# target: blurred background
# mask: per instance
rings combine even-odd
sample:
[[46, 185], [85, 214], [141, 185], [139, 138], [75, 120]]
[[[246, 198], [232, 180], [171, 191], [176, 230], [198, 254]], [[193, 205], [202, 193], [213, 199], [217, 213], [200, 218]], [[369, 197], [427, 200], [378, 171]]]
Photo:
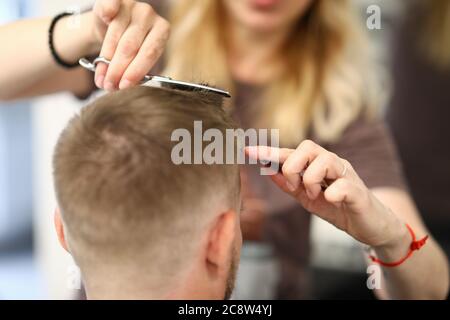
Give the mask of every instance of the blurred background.
[[[71, 259], [59, 246], [54, 232], [52, 216], [56, 205], [53, 191], [51, 173], [51, 157], [53, 148], [59, 133], [69, 118], [77, 108], [81, 107], [81, 103], [69, 95], [61, 94], [27, 101], [8, 103], [1, 103], [0, 110], [0, 299], [67, 299], [77, 295], [78, 291], [70, 289], [71, 276], [73, 272], [73, 264]], [[93, 1], [29, 0], [2, 0], [0, 4], [0, 24], [23, 18], [54, 15], [62, 11], [89, 7]]]
[[[78, 297], [80, 292], [71, 287], [74, 265], [71, 259], [59, 246], [53, 228], [52, 216], [56, 205], [52, 184], [51, 171], [51, 157], [56, 138], [70, 116], [86, 102], [81, 102], [67, 94], [58, 94], [28, 101], [13, 103], [1, 103], [0, 108], [0, 299], [69, 299]], [[356, 242], [326, 223], [314, 219], [312, 226], [312, 299], [337, 298], [350, 298], [369, 299], [373, 298], [365, 284], [365, 268], [364, 258]], [[394, 87], [392, 83], [395, 75], [393, 46], [395, 31], [405, 14], [408, 1], [376, 0], [353, 0], [364, 22], [369, 16], [367, 9], [372, 5], [377, 5], [381, 10], [381, 29], [367, 30], [371, 40], [371, 48], [380, 68], [380, 73], [383, 77], [384, 93], [388, 97], [394, 96]], [[1, 0], [0, 5], [0, 24], [28, 17], [53, 15], [68, 9], [89, 7], [92, 1], [54, 0]], [[251, 298], [251, 292], [247, 296], [245, 290], [240, 292], [240, 297]], [[448, 99], [440, 100], [442, 104], [448, 103]], [[386, 108], [390, 105], [387, 99]], [[266, 279], [270, 282], [270, 274]]]

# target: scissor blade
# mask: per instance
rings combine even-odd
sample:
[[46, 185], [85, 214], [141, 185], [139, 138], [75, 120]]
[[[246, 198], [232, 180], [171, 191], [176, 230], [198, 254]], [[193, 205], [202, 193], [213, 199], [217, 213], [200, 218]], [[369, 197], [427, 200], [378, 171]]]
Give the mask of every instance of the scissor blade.
[[[223, 96], [229, 98], [231, 97], [230, 93], [226, 91], [216, 88], [200, 84], [190, 83], [187, 82], [174, 80], [168, 77], [147, 75], [141, 80], [141, 85], [151, 85], [155, 83], [159, 83], [163, 87], [186, 91], [202, 91], [215, 93]], [[79, 64], [86, 69], [95, 73], [97, 64], [101, 62], [102, 63], [108, 64], [111, 62], [103, 57], [98, 57], [92, 62], [85, 58], [79, 59]]]

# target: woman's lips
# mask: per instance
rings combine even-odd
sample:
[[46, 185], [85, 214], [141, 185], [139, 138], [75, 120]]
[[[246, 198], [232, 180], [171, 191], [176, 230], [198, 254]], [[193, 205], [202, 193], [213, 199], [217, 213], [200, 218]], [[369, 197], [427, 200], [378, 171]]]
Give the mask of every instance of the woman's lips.
[[268, 10], [266, 9], [271, 9], [277, 5], [280, 1], [281, 0], [250, 0], [251, 6], [257, 9], [263, 9]]

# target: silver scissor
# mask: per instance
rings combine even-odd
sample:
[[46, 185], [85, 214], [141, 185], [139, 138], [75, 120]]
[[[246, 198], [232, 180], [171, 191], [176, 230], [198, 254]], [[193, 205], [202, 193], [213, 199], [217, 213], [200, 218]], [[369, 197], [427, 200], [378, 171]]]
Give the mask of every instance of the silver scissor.
[[[180, 90], [191, 91], [201, 91], [215, 93], [227, 98], [230, 98], [231, 96], [229, 92], [216, 88], [200, 84], [191, 83], [180, 81], [174, 80], [168, 77], [149, 75], [145, 75], [141, 82], [141, 85], [145, 85], [150, 82], [156, 83], [163, 87]], [[98, 63], [104, 63], [108, 65], [111, 64], [109, 60], [103, 57], [98, 57], [92, 62], [85, 58], [79, 59], [79, 64], [86, 69], [95, 72]]]

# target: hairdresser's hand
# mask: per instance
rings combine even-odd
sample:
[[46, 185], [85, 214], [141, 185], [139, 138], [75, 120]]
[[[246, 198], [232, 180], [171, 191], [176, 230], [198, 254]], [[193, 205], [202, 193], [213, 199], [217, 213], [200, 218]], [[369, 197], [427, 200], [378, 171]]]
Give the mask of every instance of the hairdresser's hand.
[[[306, 210], [329, 222], [361, 242], [374, 247], [383, 246], [389, 246], [395, 243], [405, 235], [405, 228], [402, 222], [385, 206], [379, 201], [365, 185], [354, 170], [349, 162], [328, 151], [311, 141], [305, 141], [295, 150], [264, 147], [249, 147], [245, 149], [248, 156], [259, 160], [266, 160], [280, 163], [281, 170], [278, 174], [271, 176], [272, 180], [284, 191], [297, 199]], [[323, 191], [323, 181], [327, 184], [327, 188]]]
[[109, 67], [104, 64], [99, 64], [96, 71], [95, 80], [97, 87], [110, 91], [126, 88], [137, 84], [152, 68], [162, 53], [169, 36], [170, 28], [169, 23], [157, 14], [150, 5], [132, 0], [97, 0], [92, 13], [93, 17], [93, 42], [100, 48], [100, 55], [112, 61]]

